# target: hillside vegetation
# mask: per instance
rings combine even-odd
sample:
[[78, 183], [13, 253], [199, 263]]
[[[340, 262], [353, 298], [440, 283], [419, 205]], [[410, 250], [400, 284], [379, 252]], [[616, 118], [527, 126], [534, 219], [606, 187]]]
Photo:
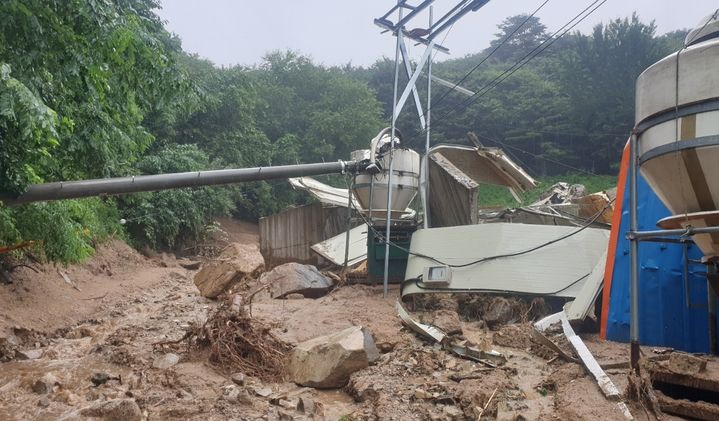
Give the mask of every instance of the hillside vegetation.
[[[221, 68], [181, 50], [181, 41], [167, 31], [156, 13], [158, 0], [115, 0], [106, 2], [79, 0], [7, 0], [0, 3], [0, 193], [19, 194], [31, 183], [196, 170], [317, 162], [348, 158], [351, 150], [364, 147], [380, 128], [387, 125], [392, 93], [393, 63], [385, 58], [368, 67], [327, 67], [314, 64], [311, 59], [296, 52], [270, 51], [257, 66]], [[613, 179], [622, 146], [633, 123], [633, 86], [636, 76], [651, 63], [677, 48], [684, 36], [682, 31], [656, 37], [654, 25], [634, 16], [597, 26], [591, 34], [569, 34], [494, 89], [482, 89], [550, 35], [539, 20], [516, 15], [501, 23], [493, 45], [478, 54], [435, 64], [434, 73], [453, 82], [462, 79], [478, 62], [496, 50], [462, 85], [481, 94], [470, 105], [463, 96], [438, 88], [433, 101], [433, 139], [437, 142], [464, 143], [466, 131], [475, 131], [487, 146], [501, 146], [534, 175], [559, 179], [568, 173], [601, 174]], [[96, 243], [110, 236], [123, 238], [135, 245], [172, 249], [194, 244], [208, 232], [208, 224], [215, 216], [232, 214], [245, 218], [258, 218], [307, 199], [295, 193], [285, 182], [257, 182], [232, 187], [191, 189], [0, 208], [0, 246], [32, 240], [38, 257], [65, 262], [79, 261], [92, 253]], [[409, 106], [398, 124], [412, 146], [420, 146], [425, 140]], [[521, 24], [514, 37], [507, 38]]]

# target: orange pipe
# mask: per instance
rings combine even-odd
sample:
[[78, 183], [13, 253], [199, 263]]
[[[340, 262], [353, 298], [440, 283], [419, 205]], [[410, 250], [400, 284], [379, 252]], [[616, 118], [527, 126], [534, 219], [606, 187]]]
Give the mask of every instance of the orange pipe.
[[24, 242], [9, 246], [4, 246], [0, 247], [0, 254], [9, 252], [14, 250], [28, 247], [33, 245], [35, 241], [27, 241], [25, 242]]
[[612, 221], [612, 227], [608, 247], [604, 278], [602, 297], [602, 303], [600, 329], [600, 338], [606, 339], [606, 335], [609, 305], [616, 252], [622, 215], [622, 208], [629, 166], [630, 156], [630, 149], [628, 140], [623, 151], [618, 178], [616, 197]]

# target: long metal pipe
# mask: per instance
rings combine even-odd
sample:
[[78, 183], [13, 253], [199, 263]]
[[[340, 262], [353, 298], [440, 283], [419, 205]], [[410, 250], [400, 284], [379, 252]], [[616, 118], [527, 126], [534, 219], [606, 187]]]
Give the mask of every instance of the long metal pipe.
[[636, 132], [633, 132], [630, 139], [630, 232], [629, 238], [630, 242], [630, 349], [630, 367], [638, 373], [639, 369], [639, 292], [638, 290], [639, 278], [638, 250], [639, 242], [636, 236], [638, 229], [637, 189], [638, 173], [638, 142]]
[[[397, 29], [395, 60], [395, 69], [393, 93], [393, 103], [391, 127], [389, 155], [389, 168], [387, 178], [387, 205], [386, 222], [385, 245], [384, 275], [383, 278], [383, 296], [385, 299], [388, 295], [389, 271], [390, 244], [391, 224], [393, 160], [394, 141], [396, 136], [397, 102], [399, 74], [399, 65], [400, 45], [402, 41], [402, 27]], [[402, 21], [403, 9], [399, 8], [399, 21]]]
[[[424, 215], [423, 220], [423, 226], [426, 230], [430, 225], [429, 196], [429, 155], [431, 135], [431, 99], [432, 75], [432, 52], [427, 61], [427, 109], [425, 123], [426, 134], [425, 145], [425, 153], [423, 157], [424, 163], [424, 171], [422, 175], [422, 182], [424, 183], [423, 196]], [[429, 26], [431, 27], [433, 23], [433, 6], [430, 6], [429, 11]]]
[[261, 167], [241, 169], [231, 169], [150, 175], [39, 184], [29, 186], [26, 192], [18, 196], [0, 194], [0, 201], [6, 206], [15, 206], [35, 202], [71, 199], [105, 195], [113, 195], [181, 188], [232, 184], [236, 183], [265, 180], [339, 173], [355, 173], [364, 171], [368, 163], [353, 161], [337, 161], [337, 162]]
[[719, 226], [703, 227], [693, 227], [689, 226], [685, 228], [661, 230], [641, 231], [637, 231], [629, 234], [630, 240], [632, 237], [640, 240], [657, 237], [672, 236], [689, 236], [697, 234], [706, 234], [719, 233]]

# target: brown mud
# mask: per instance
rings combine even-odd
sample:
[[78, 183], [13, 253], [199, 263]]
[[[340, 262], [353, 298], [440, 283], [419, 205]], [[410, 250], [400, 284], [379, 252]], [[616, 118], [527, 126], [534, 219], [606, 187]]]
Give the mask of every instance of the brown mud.
[[[120, 399], [136, 401], [143, 420], [188, 419], [215, 420], [235, 419], [456, 420], [503, 420], [624, 419], [614, 403], [605, 399], [592, 377], [579, 364], [563, 361], [530, 340], [531, 321], [549, 310], [542, 302], [522, 301], [495, 302], [495, 297], [450, 299], [446, 297], [414, 308], [413, 316], [423, 320], [439, 320], [437, 310], [457, 311], [458, 337], [482, 349], [499, 351], [508, 358], [504, 366], [494, 367], [456, 357], [403, 328], [394, 307], [400, 291], [394, 286], [386, 299], [378, 286], [345, 285], [318, 299], [272, 300], [267, 293], [256, 294], [249, 309], [253, 318], [270, 328], [271, 334], [290, 345], [356, 325], [367, 326], [383, 355], [377, 363], [352, 375], [348, 386], [340, 390], [317, 390], [299, 387], [286, 381], [265, 381], [247, 375], [241, 385], [231, 380], [231, 371], [210, 362], [209, 353], [179, 340], [194, 326], [201, 326], [220, 303], [200, 297], [192, 281], [195, 271], [186, 269], [172, 255], [143, 256], [117, 240], [100, 246], [96, 255], [86, 263], [67, 267], [41, 266], [38, 273], [22, 267], [13, 273], [13, 284], [0, 286], [0, 397], [0, 420], [90, 419], [103, 402]], [[628, 345], [601, 341], [594, 335], [587, 335], [585, 341], [600, 363], [620, 363], [628, 359]], [[225, 241], [257, 242], [256, 226], [223, 219]], [[622, 391], [627, 385], [627, 367], [608, 370], [610, 376]], [[491, 324], [482, 317], [493, 304], [508, 308], [506, 316], [493, 317]], [[648, 413], [639, 405], [629, 405], [636, 419], [648, 419]], [[300, 396], [314, 407], [296, 410], [295, 403]], [[57, 269], [68, 275], [74, 286], [63, 279]]]

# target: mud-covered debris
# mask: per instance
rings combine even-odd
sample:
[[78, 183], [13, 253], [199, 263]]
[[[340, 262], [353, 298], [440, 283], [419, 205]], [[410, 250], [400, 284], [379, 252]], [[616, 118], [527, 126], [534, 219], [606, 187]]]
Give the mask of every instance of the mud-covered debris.
[[272, 298], [284, 298], [291, 294], [300, 294], [306, 298], [318, 298], [326, 294], [334, 285], [331, 279], [322, 274], [315, 266], [309, 265], [305, 265], [293, 262], [281, 265], [276, 267], [270, 271], [263, 274], [260, 279], [261, 284], [269, 284], [270, 291]]
[[142, 411], [134, 399], [114, 399], [97, 403], [80, 411], [80, 414], [86, 417], [97, 417], [101, 418], [105, 421], [142, 421]]
[[50, 373], [46, 373], [39, 379], [35, 381], [32, 385], [32, 389], [34, 393], [41, 394], [47, 394], [53, 392], [55, 386], [59, 385], [59, 381], [54, 375]]
[[285, 376], [286, 356], [291, 346], [270, 333], [270, 327], [255, 319], [242, 309], [233, 309], [230, 302], [225, 302], [211, 314], [203, 325], [193, 325], [186, 336], [192, 346], [202, 349], [210, 349], [209, 361], [222, 370], [230, 373], [240, 371], [250, 376], [259, 378], [264, 381], [279, 380]]
[[264, 269], [265, 263], [257, 245], [249, 244], [232, 243], [224, 249], [217, 259], [205, 263], [200, 270], [194, 277], [194, 282], [202, 295], [208, 298], [215, 298], [222, 294], [247, 277], [255, 276]]
[[167, 353], [162, 355], [155, 358], [153, 362], [153, 368], [162, 369], [167, 369], [177, 364], [180, 360], [180, 356], [176, 354], [172, 353]]
[[684, 353], [671, 353], [668, 363], [668, 368], [672, 371], [679, 374], [695, 375], [706, 370], [707, 362], [705, 359]]
[[441, 329], [449, 335], [462, 335], [462, 325], [458, 314], [456, 311], [444, 309], [435, 310], [431, 315], [431, 324]]
[[502, 297], [495, 297], [489, 305], [486, 313], [482, 317], [489, 327], [493, 328], [497, 326], [507, 324], [515, 318], [514, 309], [510, 301]]
[[298, 344], [292, 352], [289, 365], [289, 371], [292, 381], [300, 385], [318, 388], [338, 388], [346, 385], [352, 373], [368, 366], [379, 358], [379, 352], [369, 331], [361, 326], [354, 326], [331, 335], [318, 337]]

